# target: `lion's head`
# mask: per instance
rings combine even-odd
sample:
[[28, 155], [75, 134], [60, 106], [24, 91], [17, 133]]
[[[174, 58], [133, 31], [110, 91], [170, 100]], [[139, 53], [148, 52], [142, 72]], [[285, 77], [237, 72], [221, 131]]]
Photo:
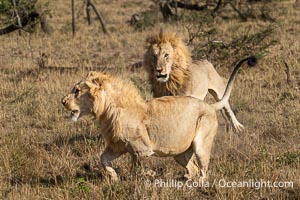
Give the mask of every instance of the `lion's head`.
[[[166, 87], [169, 92], [174, 95], [178, 94], [178, 90], [182, 90], [186, 87], [186, 83], [190, 77], [190, 69], [191, 57], [187, 47], [183, 42], [182, 39], [174, 34], [161, 31], [160, 33], [157, 33], [151, 36], [146, 39], [147, 50], [144, 56], [144, 64], [148, 71], [152, 85], [159, 83], [166, 83]], [[154, 87], [154, 93], [156, 92]]]
[[[76, 84], [73, 88], [70, 93], [63, 97], [62, 103], [67, 109], [71, 111], [71, 120], [76, 121], [81, 117], [85, 115], [92, 115], [99, 119], [102, 114], [106, 112], [113, 112], [116, 110], [115, 108], [131, 107], [136, 108], [141, 106], [144, 107], [145, 102], [136, 87], [127, 80], [123, 80], [117, 77], [111, 75], [105, 72], [98, 72], [92, 71], [88, 73], [85, 79]], [[121, 94], [127, 94], [125, 95], [119, 95]]]
[[167, 43], [163, 43], [153, 44], [148, 50], [147, 55], [147, 59], [150, 59], [149, 66], [151, 66], [152, 73], [153, 73], [156, 78], [158, 82], [164, 82], [168, 81], [173, 63], [174, 50], [170, 42], [165, 42]]
[[106, 79], [107, 75], [94, 72], [90, 72], [85, 79], [76, 84], [73, 88], [70, 93], [63, 97], [62, 103], [67, 109], [71, 111], [71, 119], [76, 122], [79, 118], [85, 115], [100, 113], [103, 112], [105, 97], [104, 99], [105, 92], [102, 86], [104, 79]]

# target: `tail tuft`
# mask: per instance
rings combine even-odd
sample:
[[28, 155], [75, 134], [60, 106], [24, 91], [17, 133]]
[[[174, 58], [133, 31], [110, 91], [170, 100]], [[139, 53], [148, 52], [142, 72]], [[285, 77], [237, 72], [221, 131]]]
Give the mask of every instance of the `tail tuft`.
[[229, 99], [233, 85], [233, 82], [238, 71], [241, 66], [247, 61], [248, 66], [251, 67], [255, 66], [257, 62], [257, 58], [254, 56], [250, 56], [240, 61], [235, 67], [231, 75], [227, 84], [225, 92], [223, 96], [220, 101], [210, 105], [213, 107], [214, 107], [215, 110], [219, 110], [223, 108], [225, 106]]
[[249, 67], [254, 67], [257, 63], [257, 58], [255, 56], [252, 56], [248, 57], [247, 63]]

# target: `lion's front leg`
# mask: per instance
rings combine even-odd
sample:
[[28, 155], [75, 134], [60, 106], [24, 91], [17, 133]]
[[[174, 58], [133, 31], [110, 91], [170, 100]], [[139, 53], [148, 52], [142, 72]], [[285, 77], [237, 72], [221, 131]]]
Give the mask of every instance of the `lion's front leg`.
[[131, 154], [132, 161], [131, 172], [134, 172], [137, 168], [142, 167], [142, 165], [140, 157], [136, 154]]
[[[133, 131], [132, 132], [131, 137], [127, 138], [126, 147], [128, 152], [139, 157], [148, 157], [154, 155], [155, 153], [152, 148], [151, 142], [149, 138], [148, 134], [144, 126], [137, 128], [137, 130]], [[132, 136], [136, 136], [134, 137], [132, 137]]]
[[136, 173], [137, 172], [141, 174], [142, 175], [153, 177], [156, 175], [156, 172], [150, 169], [145, 168], [147, 169], [145, 169], [142, 165], [141, 158], [138, 154], [131, 154], [132, 160], [132, 165], [131, 172], [132, 172]]
[[106, 147], [104, 151], [101, 156], [101, 163], [102, 167], [106, 170], [111, 178], [111, 180], [115, 181], [119, 179], [118, 178], [116, 171], [113, 168], [111, 162], [112, 161], [117, 158], [123, 154], [125, 153], [123, 152], [114, 152], [110, 147]]

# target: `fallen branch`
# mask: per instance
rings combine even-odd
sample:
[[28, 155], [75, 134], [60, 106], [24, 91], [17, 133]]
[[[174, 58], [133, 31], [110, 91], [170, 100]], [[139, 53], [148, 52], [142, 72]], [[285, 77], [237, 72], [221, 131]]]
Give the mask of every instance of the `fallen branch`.
[[16, 30], [18, 30], [22, 29], [23, 26], [24, 27], [30, 23], [28, 22], [31, 22], [38, 18], [39, 16], [40, 18], [40, 14], [36, 11], [32, 11], [32, 12], [25, 16], [21, 18], [20, 17], [20, 22], [21, 26], [20, 25], [16, 25], [16, 23], [9, 25], [7, 27], [0, 29], [0, 35], [2, 35], [10, 33]]
[[87, 71], [104, 71], [102, 70], [109, 71], [115, 71], [113, 70], [117, 71], [117, 69], [112, 67], [101, 67], [97, 66], [85, 67], [73, 66], [75, 67], [63, 67], [59, 66], [61, 67], [55, 66], [46, 66], [39, 68], [40, 69], [48, 71], [56, 71], [63, 72], [80, 71], [84, 70]]
[[171, 1], [173, 2], [170, 2], [170, 6], [174, 8], [183, 8], [189, 10], [193, 10], [200, 11], [204, 10], [208, 8], [208, 4], [204, 5], [205, 6], [200, 6], [197, 4], [188, 4], [180, 2], [175, 1]]

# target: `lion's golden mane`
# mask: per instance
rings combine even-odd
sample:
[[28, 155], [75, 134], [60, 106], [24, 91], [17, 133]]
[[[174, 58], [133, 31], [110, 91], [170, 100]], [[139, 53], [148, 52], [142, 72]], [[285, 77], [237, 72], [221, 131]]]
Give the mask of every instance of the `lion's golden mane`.
[[[113, 179], [117, 177], [115, 171], [111, 166], [110, 162], [128, 151], [134, 159], [133, 164], [135, 164], [138, 157], [155, 155], [161, 157], [172, 156], [177, 162], [188, 170], [190, 175], [197, 174], [197, 168], [193, 165], [189, 163], [190, 157], [195, 150], [202, 167], [201, 171], [203, 176], [205, 176], [208, 166], [211, 148], [218, 126], [215, 109], [203, 101], [192, 97], [166, 97], [158, 98], [147, 101], [144, 100], [135, 86], [128, 81], [104, 73], [90, 72], [86, 79], [75, 85], [71, 92], [62, 99], [62, 103], [67, 109], [71, 111], [71, 116], [76, 112], [78, 117], [90, 114], [95, 116], [101, 132], [105, 140], [106, 147], [101, 157], [101, 163]], [[180, 128], [175, 125], [181, 123]]]
[[[199, 60], [192, 60], [189, 50], [180, 37], [173, 33], [165, 32], [161, 31], [148, 37], [146, 40], [146, 52], [144, 56], [144, 66], [148, 72], [150, 82], [152, 89], [153, 97], [172, 96], [192, 96], [203, 100], [209, 92], [214, 98], [217, 101], [221, 99], [225, 91], [227, 80], [220, 76], [211, 63], [205, 59]], [[243, 125], [238, 121], [230, 106], [229, 102], [227, 102], [225, 107], [221, 110], [228, 126], [231, 122], [235, 131], [240, 131], [243, 129]], [[169, 77], [162, 80], [158, 75], [163, 75]], [[160, 69], [164, 69], [164, 73], [160, 73]], [[166, 59], [163, 55], [168, 55]], [[169, 46], [171, 46], [171, 51], [169, 47]]]
[[[104, 114], [105, 118], [98, 116], [95, 117], [105, 125], [102, 130], [105, 134], [105, 139], [107, 143], [117, 143], [120, 139], [122, 135], [122, 128], [119, 115], [119, 109], [122, 108], [130, 109], [134, 110], [139, 117], [143, 117], [146, 111], [145, 102], [137, 89], [131, 82], [127, 80], [123, 80], [115, 76], [112, 76], [104, 71], [102, 71], [100, 77], [97, 72], [90, 72], [87, 78], [88, 81], [91, 81], [98, 85], [101, 83], [100, 88], [106, 91], [106, 93], [110, 95], [111, 105], [109, 105]], [[99, 101], [95, 101], [94, 108], [99, 107], [98, 103], [100, 103]], [[91, 96], [97, 96], [97, 91]], [[125, 93], [127, 95], [121, 95]]]
[[187, 47], [180, 38], [175, 34], [166, 32], [164, 33], [158, 33], [151, 36], [147, 38], [146, 42], [146, 46], [147, 50], [153, 46], [155, 44], [159, 45], [163, 43], [169, 42], [174, 49], [174, 58], [172, 68], [172, 72], [170, 75], [170, 80], [166, 84], [162, 84], [156, 81], [156, 79], [152, 71], [151, 64], [153, 59], [148, 50], [146, 53], [144, 56], [144, 63], [147, 69], [147, 70], [151, 70], [148, 74], [149, 74], [153, 92], [155, 97], [166, 96], [172, 96], [181, 95], [185, 94], [188, 88], [190, 87], [191, 71], [190, 65], [192, 60], [190, 53]]

